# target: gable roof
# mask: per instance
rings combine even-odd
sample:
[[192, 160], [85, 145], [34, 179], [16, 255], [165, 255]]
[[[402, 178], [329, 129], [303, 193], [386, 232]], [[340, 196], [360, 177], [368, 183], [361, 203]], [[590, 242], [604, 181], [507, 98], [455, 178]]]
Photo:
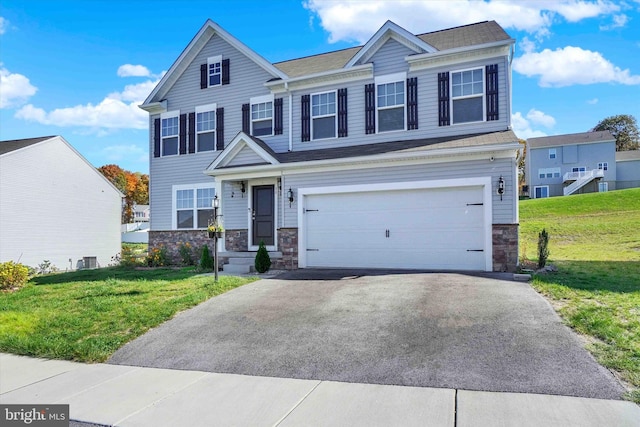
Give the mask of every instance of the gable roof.
[[616, 161], [631, 161], [640, 160], [640, 149], [636, 149], [638, 150], [622, 151], [616, 152], [615, 157]]
[[28, 138], [25, 139], [0, 141], [0, 155], [3, 155], [13, 151], [27, 147], [55, 137], [56, 136], [46, 136], [42, 137]]
[[558, 146], [590, 143], [607, 142], [615, 141], [615, 139], [609, 130], [601, 131], [588, 132], [550, 136], [545, 137], [529, 138], [526, 142], [530, 148], [540, 148]]

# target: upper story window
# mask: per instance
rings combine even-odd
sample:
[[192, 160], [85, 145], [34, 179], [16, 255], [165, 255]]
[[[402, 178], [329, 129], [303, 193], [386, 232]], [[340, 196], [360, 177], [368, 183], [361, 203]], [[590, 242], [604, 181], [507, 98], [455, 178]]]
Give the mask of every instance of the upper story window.
[[451, 73], [451, 85], [452, 111], [453, 124], [470, 122], [483, 121], [484, 115], [484, 86], [484, 73], [481, 67], [476, 69], [459, 71]]
[[161, 155], [163, 156], [178, 155], [179, 135], [179, 111], [174, 111], [161, 114]]
[[215, 189], [208, 184], [199, 184], [197, 185], [186, 185], [174, 186], [174, 204], [175, 208], [174, 225], [174, 229], [199, 229], [206, 228], [213, 217], [213, 210], [212, 203], [215, 193]]
[[215, 56], [207, 59], [207, 67], [208, 85], [209, 87], [221, 85], [222, 83], [222, 56]]
[[321, 93], [311, 95], [312, 131], [312, 139], [317, 140], [315, 139], [335, 138], [336, 136], [337, 111], [336, 106], [336, 91], [329, 92]]
[[549, 149], [549, 159], [556, 159], [557, 155], [557, 152], [555, 148], [551, 148], [553, 149]]
[[212, 151], [216, 149], [216, 104], [210, 104], [208, 105], [200, 106], [196, 107], [196, 125], [195, 123], [196, 131], [196, 140], [197, 152]]
[[599, 162], [598, 165], [598, 169], [600, 170], [607, 171], [608, 169], [608, 162]]
[[385, 76], [382, 76], [375, 79], [376, 89], [377, 131], [382, 132], [398, 130], [405, 130], [405, 105], [406, 101], [405, 96], [405, 83], [406, 75], [403, 73]]
[[260, 97], [252, 98], [250, 104], [251, 112], [251, 134], [254, 136], [269, 136], [273, 135], [273, 96], [270, 95]]

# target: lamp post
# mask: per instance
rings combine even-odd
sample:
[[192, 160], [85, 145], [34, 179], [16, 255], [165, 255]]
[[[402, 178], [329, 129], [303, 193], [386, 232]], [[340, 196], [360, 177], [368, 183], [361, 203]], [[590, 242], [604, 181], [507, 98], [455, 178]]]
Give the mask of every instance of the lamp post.
[[[216, 284], [218, 281], [218, 249], [217, 245], [218, 239], [218, 235], [217, 230], [214, 234], [214, 277]], [[219, 200], [217, 195], [215, 195], [212, 202], [212, 205], [214, 213], [214, 221], [217, 225], [218, 217]]]

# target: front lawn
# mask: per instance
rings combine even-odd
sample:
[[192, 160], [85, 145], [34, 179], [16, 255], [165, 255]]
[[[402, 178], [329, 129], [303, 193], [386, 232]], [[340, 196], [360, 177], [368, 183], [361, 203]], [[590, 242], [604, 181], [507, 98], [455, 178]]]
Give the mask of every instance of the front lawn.
[[0, 293], [0, 351], [24, 355], [89, 362], [102, 362], [124, 344], [169, 319], [179, 312], [255, 279], [226, 276], [221, 276], [217, 284], [211, 276], [197, 276], [193, 268], [174, 269], [164, 268], [148, 270], [137, 270], [118, 267], [95, 269], [35, 277], [25, 288], [13, 293]]
[[587, 338], [587, 347], [602, 365], [613, 370], [623, 380], [632, 386], [632, 390], [626, 397], [640, 404], [640, 188], [610, 192], [524, 201], [520, 201], [521, 229], [521, 253], [532, 259], [536, 257], [537, 233], [544, 228], [550, 233], [550, 262], [559, 268], [557, 273], [535, 275], [532, 286], [549, 299], [566, 323]]

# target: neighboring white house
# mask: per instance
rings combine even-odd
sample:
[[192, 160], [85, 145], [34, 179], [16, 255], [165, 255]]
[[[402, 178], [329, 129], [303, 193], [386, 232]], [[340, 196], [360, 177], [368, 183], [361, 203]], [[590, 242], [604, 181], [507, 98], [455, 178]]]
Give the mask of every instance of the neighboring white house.
[[61, 270], [69, 270], [83, 267], [106, 266], [121, 249], [120, 226], [122, 194], [61, 136], [47, 136], [38, 138], [4, 141], [0, 141], [0, 262], [13, 261], [34, 267], [47, 260]]

